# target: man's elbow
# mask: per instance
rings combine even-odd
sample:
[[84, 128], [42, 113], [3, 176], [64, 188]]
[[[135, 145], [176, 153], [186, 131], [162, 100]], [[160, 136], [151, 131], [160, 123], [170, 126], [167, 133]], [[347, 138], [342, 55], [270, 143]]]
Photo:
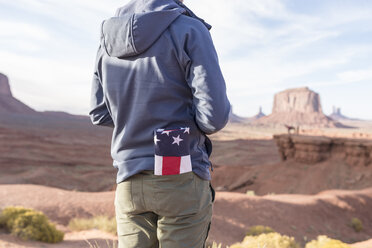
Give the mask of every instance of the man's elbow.
[[218, 113], [216, 113], [210, 116], [205, 116], [207, 115], [197, 117], [196, 120], [199, 127], [203, 132], [209, 135], [217, 132], [221, 130], [225, 127], [229, 120], [230, 108], [230, 106], [228, 106], [222, 112]]
[[103, 115], [92, 112], [89, 113], [89, 114], [92, 124], [97, 126], [101, 126], [114, 127], [114, 124], [112, 119], [109, 113]]

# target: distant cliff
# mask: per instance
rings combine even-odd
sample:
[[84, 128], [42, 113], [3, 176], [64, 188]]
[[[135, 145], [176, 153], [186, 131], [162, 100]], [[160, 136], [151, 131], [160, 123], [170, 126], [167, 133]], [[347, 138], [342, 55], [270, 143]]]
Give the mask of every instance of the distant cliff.
[[342, 114], [341, 109], [342, 108], [337, 107], [333, 107], [333, 111], [331, 115], [329, 115], [329, 117], [336, 121], [342, 121], [355, 120], [359, 120], [357, 119], [350, 118]]
[[234, 123], [248, 123], [259, 119], [267, 115], [263, 114], [262, 107], [260, 107], [258, 113], [255, 115], [251, 117], [241, 117], [235, 114], [234, 114], [232, 106], [231, 109], [229, 117], [229, 122]]
[[6, 75], [0, 73], [0, 114], [10, 113], [23, 114], [30, 114], [37, 113], [37, 112], [20, 101], [13, 97], [10, 86], [8, 78]]
[[229, 117], [229, 122], [232, 123], [242, 123], [246, 121], [246, 118], [236, 115], [233, 111], [233, 107], [232, 105], [230, 110]]
[[322, 110], [319, 94], [306, 87], [302, 88], [288, 89], [275, 95], [272, 113], [271, 114], [256, 121], [253, 124], [264, 125], [284, 126], [283, 125], [297, 126], [326, 127], [341, 127], [343, 126], [325, 115]]
[[5, 75], [0, 73], [0, 96], [5, 96], [12, 97], [12, 95], [9, 83], [8, 77]]
[[19, 100], [14, 97], [12, 93], [8, 77], [0, 72], [0, 119], [9, 119], [9, 115], [17, 115], [18, 117], [23, 116], [29, 118], [34, 117], [40, 120], [42, 118], [50, 118], [48, 119], [54, 118], [55, 120], [76, 119], [80, 119], [87, 120], [88, 116], [77, 115], [73, 115], [68, 113], [57, 111], [50, 111], [40, 112], [36, 111]]

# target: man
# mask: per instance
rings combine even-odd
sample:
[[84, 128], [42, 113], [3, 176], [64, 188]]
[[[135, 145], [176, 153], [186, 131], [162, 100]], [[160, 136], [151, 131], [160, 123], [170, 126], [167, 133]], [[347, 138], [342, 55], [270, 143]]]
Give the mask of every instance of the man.
[[117, 170], [117, 186], [115, 202], [119, 248], [146, 247], [178, 248], [176, 247], [197, 248], [204, 247], [209, 229], [212, 213], [213, 190], [210, 185], [209, 156], [211, 152], [211, 143], [205, 134], [212, 134], [223, 128], [227, 123], [230, 110], [230, 105], [226, 95], [226, 88], [212, 40], [208, 30], [212, 28], [178, 0], [134, 0], [118, 10], [116, 16], [102, 23], [101, 42], [97, 57], [93, 83], [90, 114], [93, 124], [112, 127], [113, 131], [111, 151], [114, 166]]

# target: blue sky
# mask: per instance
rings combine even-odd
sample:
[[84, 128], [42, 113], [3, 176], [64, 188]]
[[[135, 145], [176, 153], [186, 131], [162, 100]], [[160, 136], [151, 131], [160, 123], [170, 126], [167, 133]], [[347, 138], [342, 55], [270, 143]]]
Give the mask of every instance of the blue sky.
[[[344, 114], [352, 117], [372, 119], [372, 14], [372, 1], [366, 0], [205, 0], [185, 0], [184, 2], [200, 16], [213, 25], [212, 34], [227, 84], [229, 97], [237, 114], [244, 116], [255, 115], [261, 105], [265, 113], [271, 113], [273, 95], [277, 92], [288, 88], [308, 86], [320, 94], [325, 114], [330, 114], [333, 105], [341, 107]], [[111, 16], [119, 6], [129, 1], [103, 0], [0, 0], [0, 71], [10, 77], [13, 95], [37, 110], [59, 110], [77, 114], [88, 114], [90, 86], [95, 55], [99, 40], [99, 27], [102, 20]]]

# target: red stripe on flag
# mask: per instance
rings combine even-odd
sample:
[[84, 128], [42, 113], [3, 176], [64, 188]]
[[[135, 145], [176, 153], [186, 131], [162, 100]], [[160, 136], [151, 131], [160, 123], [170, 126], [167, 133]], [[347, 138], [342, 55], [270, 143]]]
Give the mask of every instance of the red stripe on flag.
[[164, 156], [163, 159], [162, 171], [162, 175], [171, 175], [180, 174], [180, 171], [181, 157], [168, 157]]

